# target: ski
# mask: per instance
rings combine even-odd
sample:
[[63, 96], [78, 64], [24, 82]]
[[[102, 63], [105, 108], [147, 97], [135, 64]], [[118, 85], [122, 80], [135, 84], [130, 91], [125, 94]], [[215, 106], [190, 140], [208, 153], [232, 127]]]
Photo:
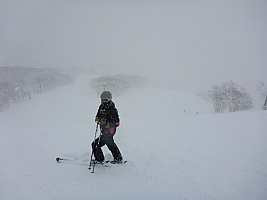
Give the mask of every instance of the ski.
[[57, 157], [56, 160], [56, 162], [60, 163], [65, 162], [78, 162], [76, 161], [80, 162], [79, 161], [78, 159], [73, 159], [63, 158]]
[[88, 166], [88, 161], [82, 161], [77, 159], [73, 159], [63, 158], [57, 157], [56, 160], [57, 163], [71, 164], [80, 165], [84, 165]]
[[89, 164], [89, 161], [81, 161], [81, 160], [65, 158], [57, 157], [56, 160], [57, 163], [70, 164], [79, 165], [83, 165], [88, 166], [88, 169], [92, 172], [90, 173], [94, 173], [93, 166], [100, 167], [100, 166], [103, 167], [109, 167], [117, 165], [119, 165], [127, 163], [127, 161], [120, 162], [116, 162], [113, 160], [107, 160], [102, 162], [96, 163], [92, 163], [94, 162], [93, 160], [91, 164]]
[[119, 164], [117, 165], [127, 163], [127, 161], [118, 162], [111, 160], [106, 160], [108, 161], [104, 161], [101, 163], [95, 163], [98, 164], [109, 164], [107, 163], [114, 164]]
[[[66, 159], [57, 157], [56, 160], [56, 162], [60, 163], [66, 161], [70, 161], [70, 159]], [[73, 159], [73, 161], [74, 161], [74, 160]]]
[[[112, 160], [106, 160], [108, 161], [104, 161], [99, 163], [95, 163], [95, 166], [98, 166], [111, 167], [111, 166], [112, 165], [119, 165], [127, 163], [127, 161], [120, 162], [116, 162]], [[94, 166], [93, 162], [90, 167], [89, 165], [89, 168], [87, 169], [92, 170], [91, 173], [94, 173], [94, 169], [93, 164]], [[111, 164], [110, 166], [109, 164]]]
[[[108, 165], [109, 163], [115, 165], [116, 164], [120, 165], [118, 164], [123, 164], [128, 162], [126, 161], [120, 162], [116, 162], [112, 160], [109, 160], [101, 162], [93, 163], [93, 161], [91, 165], [94, 165], [95, 163], [95, 165], [108, 167], [107, 163]], [[93, 168], [92, 167], [92, 166], [88, 168], [89, 169]]]
[[[56, 161], [57, 163], [70, 162], [79, 162], [80, 164], [79, 160], [75, 159], [62, 158], [58, 157], [57, 156]], [[127, 163], [127, 160], [122, 162], [118, 162], [111, 160], [107, 160], [105, 161], [101, 162], [103, 163], [96, 163], [97, 165], [101, 164], [99, 165], [111, 163], [112, 164], [123, 164]]]
[[127, 161], [119, 162], [113, 161], [108, 161], [107, 163], [116, 164], [120, 165], [118, 164], [123, 164], [127, 163]]
[[[108, 167], [107, 163], [109, 163], [105, 161], [103, 162], [92, 163], [94, 162], [93, 160], [91, 164], [90, 164], [88, 169], [91, 170], [95, 167], [92, 166], [101, 166]], [[94, 169], [93, 171], [90, 172], [93, 173], [94, 173]]]

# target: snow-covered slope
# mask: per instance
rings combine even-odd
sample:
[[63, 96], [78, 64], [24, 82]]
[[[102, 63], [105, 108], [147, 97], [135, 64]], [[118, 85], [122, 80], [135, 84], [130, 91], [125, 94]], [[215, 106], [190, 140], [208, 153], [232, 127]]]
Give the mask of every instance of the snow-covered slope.
[[[100, 166], [96, 167], [94, 175], [90, 173], [87, 166], [90, 155], [90, 145], [93, 139], [95, 130], [94, 117], [99, 104], [99, 99], [89, 87], [88, 82], [90, 77], [80, 76], [74, 84], [62, 87], [50, 93], [36, 96], [30, 101], [14, 106], [0, 114], [0, 200], [59, 200], [88, 199], [99, 200], [108, 199], [112, 200], [125, 199], [154, 199], [219, 200], [267, 200], [267, 133], [266, 129], [267, 111], [253, 111], [228, 114], [214, 114], [210, 105], [196, 96], [175, 91], [148, 86], [146, 88], [129, 90], [124, 96], [114, 97], [121, 119], [121, 124], [116, 134], [115, 139], [124, 157], [128, 162], [124, 165], [104, 167]], [[80, 164], [57, 164], [54, 159], [59, 156], [76, 159]], [[109, 153], [106, 147], [104, 153]]]

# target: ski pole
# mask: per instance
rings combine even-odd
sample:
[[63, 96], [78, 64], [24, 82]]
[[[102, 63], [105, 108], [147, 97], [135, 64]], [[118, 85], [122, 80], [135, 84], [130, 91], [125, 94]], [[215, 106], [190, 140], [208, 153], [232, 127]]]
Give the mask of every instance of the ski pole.
[[[98, 143], [96, 147], [96, 156], [98, 153], [98, 151], [100, 147], [99, 146], [102, 134], [100, 130], [100, 134], [98, 139]], [[93, 163], [93, 168], [91, 173], [94, 173], [95, 166], [96, 162]]]
[[[91, 169], [92, 163], [93, 149], [92, 147], [92, 150], [90, 158], [90, 162], [89, 169]], [[98, 131], [98, 127], [99, 123], [97, 123], [96, 128], [95, 135], [94, 136], [94, 140], [93, 141], [97, 140], [96, 139], [96, 136]]]

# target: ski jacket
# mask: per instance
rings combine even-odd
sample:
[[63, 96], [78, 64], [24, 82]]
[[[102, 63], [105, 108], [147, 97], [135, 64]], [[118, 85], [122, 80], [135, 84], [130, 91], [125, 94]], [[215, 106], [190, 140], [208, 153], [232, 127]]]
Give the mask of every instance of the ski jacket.
[[120, 124], [120, 121], [118, 111], [115, 106], [114, 102], [111, 101], [111, 100], [106, 103], [101, 103], [101, 105], [99, 107], [97, 112], [95, 121], [99, 122], [101, 120], [105, 122], [105, 125], [100, 125], [102, 131], [106, 131], [108, 130], [111, 134], [115, 134], [116, 130], [116, 126], [117, 128]]

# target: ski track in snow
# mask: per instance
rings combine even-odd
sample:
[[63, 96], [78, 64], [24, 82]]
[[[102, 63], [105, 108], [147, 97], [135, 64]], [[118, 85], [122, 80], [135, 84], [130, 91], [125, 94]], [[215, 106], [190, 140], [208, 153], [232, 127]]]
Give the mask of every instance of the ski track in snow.
[[[173, 90], [163, 89], [150, 86], [140, 89], [132, 89], [122, 96], [114, 97], [114, 101], [119, 111], [121, 124], [116, 134], [115, 139], [127, 163], [123, 165], [113, 165], [108, 167], [96, 166], [95, 173], [91, 174], [86, 165], [89, 161], [91, 151], [90, 146], [94, 136], [95, 128], [94, 118], [99, 104], [99, 99], [90, 88], [88, 84], [90, 77], [81, 75], [74, 84], [58, 88], [52, 92], [33, 96], [32, 100], [21, 104], [13, 105], [10, 109], [0, 113], [0, 153], [1, 157], [0, 174], [0, 199], [7, 200], [39, 200], [62, 199], [66, 200], [81, 199], [115, 199], [133, 199], [214, 200], [267, 200], [267, 134], [266, 127], [267, 111], [254, 111], [219, 114], [214, 114], [210, 105], [200, 99], [196, 96]], [[55, 157], [68, 157], [76, 160], [82, 164], [55, 163]], [[110, 153], [105, 146], [104, 153]]]

